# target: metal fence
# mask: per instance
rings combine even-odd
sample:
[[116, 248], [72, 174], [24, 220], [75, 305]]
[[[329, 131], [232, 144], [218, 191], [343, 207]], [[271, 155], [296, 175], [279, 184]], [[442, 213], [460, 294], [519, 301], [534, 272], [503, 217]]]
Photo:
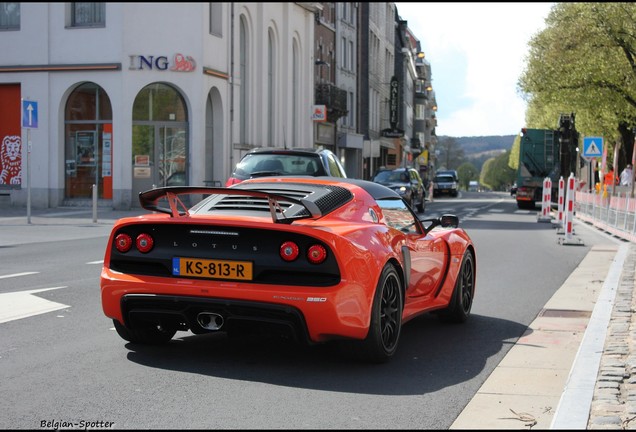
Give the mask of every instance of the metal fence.
[[609, 196], [605, 193], [577, 191], [575, 194], [575, 201], [574, 205], [575, 213], [575, 217], [589, 223], [618, 237], [628, 240], [632, 242], [636, 242], [636, 198], [630, 197], [630, 193], [619, 191], [616, 196]]

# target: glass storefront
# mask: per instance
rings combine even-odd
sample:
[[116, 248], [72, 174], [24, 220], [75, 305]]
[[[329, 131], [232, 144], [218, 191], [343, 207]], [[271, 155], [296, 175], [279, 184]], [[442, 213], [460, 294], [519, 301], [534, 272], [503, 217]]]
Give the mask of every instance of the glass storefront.
[[68, 98], [65, 110], [65, 198], [92, 198], [93, 185], [97, 186], [98, 198], [107, 198], [112, 191], [112, 146], [112, 111], [109, 97], [101, 87], [93, 83], [84, 83], [76, 88]]
[[172, 87], [166, 84], [154, 83], [142, 89], [134, 101], [133, 112], [132, 154], [133, 178], [133, 195], [155, 187], [188, 185], [188, 125], [186, 108], [182, 96]]

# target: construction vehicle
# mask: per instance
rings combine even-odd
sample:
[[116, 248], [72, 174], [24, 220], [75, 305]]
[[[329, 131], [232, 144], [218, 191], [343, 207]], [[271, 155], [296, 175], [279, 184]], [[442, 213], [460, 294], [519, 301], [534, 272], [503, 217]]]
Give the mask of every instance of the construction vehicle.
[[559, 178], [567, 179], [571, 173], [577, 174], [576, 170], [579, 159], [578, 145], [579, 135], [575, 127], [575, 114], [560, 114], [556, 130], [522, 128], [521, 133], [519, 151], [519, 161], [517, 173], [517, 181], [516, 200], [518, 208], [534, 209], [536, 204], [542, 202], [543, 183], [548, 176], [551, 180], [551, 201], [556, 204], [558, 197]]

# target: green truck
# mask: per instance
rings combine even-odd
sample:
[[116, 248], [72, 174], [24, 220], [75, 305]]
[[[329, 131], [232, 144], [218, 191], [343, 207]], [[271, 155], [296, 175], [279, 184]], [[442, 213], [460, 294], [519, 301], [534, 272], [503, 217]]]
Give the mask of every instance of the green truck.
[[579, 135], [575, 127], [575, 115], [571, 114], [561, 114], [559, 118], [557, 128], [553, 130], [545, 129], [536, 129], [522, 128], [521, 133], [519, 151], [519, 161], [517, 173], [517, 182], [516, 201], [519, 209], [534, 209], [537, 203], [542, 203], [543, 181], [549, 176], [552, 182], [551, 195], [551, 201], [556, 203], [558, 198], [558, 189], [560, 176], [567, 179], [571, 173], [577, 174], [576, 168], [579, 158], [578, 147]]

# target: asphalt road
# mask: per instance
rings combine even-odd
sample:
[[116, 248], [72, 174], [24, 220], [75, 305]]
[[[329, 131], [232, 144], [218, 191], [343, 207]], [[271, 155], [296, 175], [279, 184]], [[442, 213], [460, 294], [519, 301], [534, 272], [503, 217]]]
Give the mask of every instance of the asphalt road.
[[[536, 222], [536, 212], [518, 211], [512, 199], [502, 194], [465, 195], [459, 199], [438, 199], [428, 204], [424, 218], [447, 212], [457, 213], [477, 246], [477, 291], [471, 320], [464, 325], [448, 326], [427, 315], [406, 324], [396, 357], [387, 365], [363, 365], [346, 361], [329, 345], [303, 349], [270, 341], [230, 341], [221, 334], [200, 336], [183, 333], [166, 346], [141, 348], [121, 341], [100, 309], [99, 274], [112, 214], [101, 215], [96, 224], [84, 210], [65, 218], [34, 214], [33, 224], [26, 224], [22, 215], [0, 217], [0, 303], [13, 305], [2, 313], [16, 315], [24, 305], [25, 317], [0, 321], [0, 377], [6, 397], [0, 400], [0, 428], [33, 429], [47, 422], [69, 423], [75, 427], [84, 419], [101, 428], [110, 421], [116, 428], [335, 429], [448, 429], [556, 290], [581, 261], [592, 246], [608, 240], [592, 231], [580, 233], [586, 245], [566, 248], [558, 243], [552, 227]], [[35, 302], [51, 310], [29, 315]]]

